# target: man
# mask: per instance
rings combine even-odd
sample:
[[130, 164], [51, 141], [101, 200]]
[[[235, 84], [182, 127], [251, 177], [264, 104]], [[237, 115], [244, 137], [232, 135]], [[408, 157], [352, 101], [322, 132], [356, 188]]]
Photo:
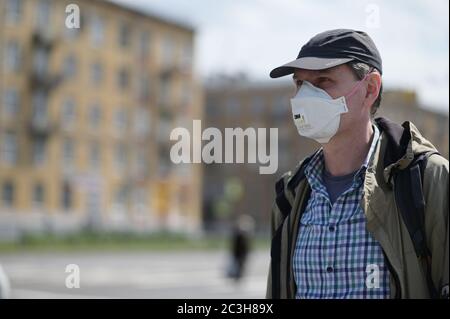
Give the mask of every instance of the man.
[[[272, 210], [272, 237], [271, 260], [267, 290], [267, 298], [413, 298], [448, 297], [449, 255], [448, 186], [448, 161], [438, 154], [434, 146], [424, 138], [412, 123], [406, 122], [401, 126], [383, 118], [373, 119], [381, 101], [382, 81], [382, 61], [376, 46], [366, 33], [354, 30], [338, 29], [318, 34], [302, 47], [297, 59], [273, 70], [269, 75], [274, 78], [292, 74], [298, 91], [291, 101], [293, 119], [300, 135], [314, 139], [321, 144], [321, 148], [299, 164], [295, 171], [283, 175], [276, 185], [277, 196]], [[421, 153], [425, 159], [422, 178], [397, 178], [399, 171], [414, 172], [409, 170]], [[425, 201], [422, 218], [411, 206], [422, 193]], [[415, 251], [418, 242], [428, 254], [424, 258]], [[407, 190], [418, 181], [421, 187], [413, 193]], [[415, 224], [401, 214], [405, 212], [413, 215]], [[420, 226], [411, 231], [412, 224]]]

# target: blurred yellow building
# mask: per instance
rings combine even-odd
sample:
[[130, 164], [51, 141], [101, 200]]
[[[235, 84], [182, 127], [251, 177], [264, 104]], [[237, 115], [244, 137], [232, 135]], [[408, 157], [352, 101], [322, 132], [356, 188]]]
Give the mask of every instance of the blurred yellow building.
[[169, 137], [172, 127], [191, 125], [193, 118], [200, 119], [202, 115], [202, 91], [193, 70], [195, 32], [192, 27], [101, 0], [77, 0], [80, 16], [80, 28], [68, 28], [65, 23], [70, 11], [66, 13], [67, 5], [73, 2], [62, 0], [0, 0], [0, 185], [1, 191], [0, 214], [0, 236], [13, 236], [24, 231], [54, 230], [63, 232], [83, 228], [127, 230], [139, 231], [169, 229], [196, 232], [200, 228], [201, 214], [201, 165], [172, 165], [169, 156], [171, 144]]

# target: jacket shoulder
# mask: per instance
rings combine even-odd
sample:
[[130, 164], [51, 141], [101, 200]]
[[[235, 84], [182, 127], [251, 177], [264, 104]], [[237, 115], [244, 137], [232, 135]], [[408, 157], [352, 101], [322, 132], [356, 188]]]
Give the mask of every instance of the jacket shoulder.
[[423, 181], [423, 187], [426, 205], [427, 207], [427, 218], [431, 218], [433, 224], [446, 224], [445, 220], [448, 218], [448, 204], [449, 200], [448, 196], [449, 190], [449, 163], [447, 159], [438, 154], [433, 154], [428, 158], [424, 172]]
[[433, 171], [437, 171], [444, 174], [446, 173], [448, 176], [449, 170], [449, 162], [446, 158], [439, 154], [433, 154], [428, 157], [427, 161], [426, 170]]

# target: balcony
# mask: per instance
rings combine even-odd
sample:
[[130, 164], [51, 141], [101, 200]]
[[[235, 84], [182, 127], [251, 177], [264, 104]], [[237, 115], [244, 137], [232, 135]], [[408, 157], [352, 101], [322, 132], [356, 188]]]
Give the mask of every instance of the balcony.
[[28, 130], [29, 134], [35, 137], [39, 137], [46, 138], [52, 133], [56, 130], [56, 125], [54, 124], [48, 119], [44, 117], [34, 117], [36, 118], [31, 118], [28, 123]]
[[38, 47], [43, 48], [48, 50], [52, 50], [54, 47], [56, 43], [56, 39], [54, 35], [48, 30], [44, 29], [35, 29], [31, 35], [32, 47]]
[[64, 76], [60, 75], [52, 75], [44, 73], [33, 71], [29, 79], [30, 83], [30, 86], [32, 90], [39, 89], [46, 90], [44, 91], [49, 91], [53, 89], [59, 85], [62, 81]]
[[51, 90], [60, 83], [62, 79], [62, 75], [57, 75], [49, 73], [49, 67], [52, 55], [52, 52], [56, 43], [55, 38], [48, 30], [35, 30], [32, 35], [32, 42], [30, 54], [30, 58], [32, 62], [32, 67], [29, 77], [29, 82], [32, 89], [36, 89]]
[[180, 65], [178, 65], [172, 64], [174, 65], [169, 65], [162, 67], [162, 69], [159, 75], [161, 79], [165, 80], [172, 79], [176, 77], [190, 76], [192, 75], [191, 68]]

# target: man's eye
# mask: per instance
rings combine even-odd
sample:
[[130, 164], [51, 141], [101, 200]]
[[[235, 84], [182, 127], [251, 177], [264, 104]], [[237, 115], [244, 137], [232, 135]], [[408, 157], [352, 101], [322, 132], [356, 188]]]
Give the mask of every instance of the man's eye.
[[327, 78], [321, 78], [323, 79], [319, 79], [317, 83], [317, 86], [323, 89], [331, 87], [333, 85], [333, 81], [331, 79]]

